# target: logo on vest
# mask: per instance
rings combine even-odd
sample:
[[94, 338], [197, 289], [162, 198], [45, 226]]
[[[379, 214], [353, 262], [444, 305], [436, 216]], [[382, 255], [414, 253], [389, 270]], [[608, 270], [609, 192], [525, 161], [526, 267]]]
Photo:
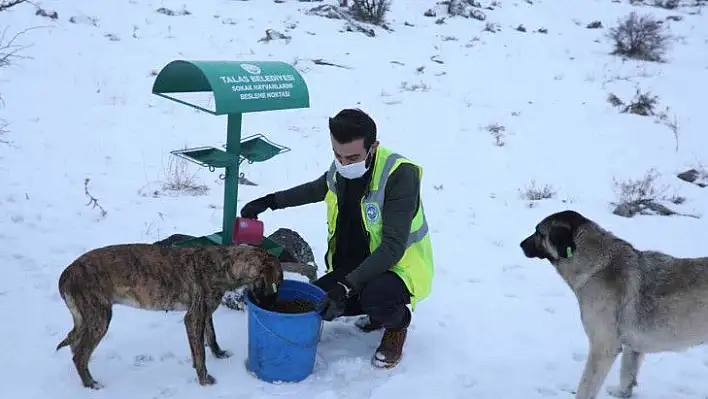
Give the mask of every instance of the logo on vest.
[[380, 216], [380, 214], [379, 209], [377, 205], [373, 203], [369, 203], [365, 205], [365, 212], [367, 219], [370, 223], [374, 223], [378, 221]]

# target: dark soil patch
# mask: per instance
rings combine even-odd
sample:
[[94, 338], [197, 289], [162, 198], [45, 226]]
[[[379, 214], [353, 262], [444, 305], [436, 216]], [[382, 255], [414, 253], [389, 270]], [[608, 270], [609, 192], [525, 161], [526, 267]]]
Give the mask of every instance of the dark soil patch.
[[279, 313], [291, 314], [304, 313], [309, 312], [315, 310], [315, 305], [312, 301], [303, 299], [296, 299], [292, 300], [280, 300], [276, 301], [273, 305], [267, 307], [266, 310]]

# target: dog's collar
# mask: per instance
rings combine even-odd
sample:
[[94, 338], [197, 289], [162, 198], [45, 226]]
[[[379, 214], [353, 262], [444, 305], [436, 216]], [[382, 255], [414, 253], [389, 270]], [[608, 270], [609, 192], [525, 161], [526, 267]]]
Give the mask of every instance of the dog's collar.
[[271, 283], [270, 288], [269, 286], [270, 290], [268, 293], [268, 294], [272, 295], [277, 293], [278, 291], [278, 287], [276, 283]]

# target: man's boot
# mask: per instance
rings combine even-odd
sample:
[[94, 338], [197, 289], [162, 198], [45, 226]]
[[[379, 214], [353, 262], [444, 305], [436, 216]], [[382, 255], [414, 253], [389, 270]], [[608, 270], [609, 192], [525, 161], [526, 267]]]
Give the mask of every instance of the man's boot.
[[396, 366], [402, 357], [402, 353], [407, 334], [407, 328], [395, 331], [387, 330], [385, 331], [380, 344], [372, 358], [372, 363], [375, 367], [388, 369]]
[[368, 316], [363, 316], [355, 321], [355, 326], [359, 328], [361, 331], [366, 333], [378, 330], [382, 328], [382, 324], [378, 322], [374, 321]]

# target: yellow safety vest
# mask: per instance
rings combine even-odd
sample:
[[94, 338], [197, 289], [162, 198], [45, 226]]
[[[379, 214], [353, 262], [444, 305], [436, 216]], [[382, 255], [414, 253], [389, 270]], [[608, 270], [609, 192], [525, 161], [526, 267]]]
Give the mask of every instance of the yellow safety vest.
[[[411, 308], [430, 294], [434, 272], [433, 254], [427, 221], [425, 217], [421, 200], [419, 207], [411, 223], [410, 233], [404, 254], [400, 260], [389, 269], [402, 278], [411, 295]], [[422, 168], [418, 165], [398, 154], [392, 152], [386, 148], [379, 146], [376, 151], [372, 174], [368, 189], [361, 200], [361, 210], [365, 228], [368, 233], [370, 251], [373, 252], [382, 242], [382, 219], [381, 215], [384, 201], [386, 182], [393, 171], [403, 163], [415, 165], [419, 170], [422, 180]], [[338, 209], [338, 201], [336, 179], [336, 168], [333, 162], [326, 176], [328, 191], [325, 197], [327, 208], [328, 248], [325, 258], [328, 273], [332, 271], [332, 261], [335, 249], [335, 237]]]

